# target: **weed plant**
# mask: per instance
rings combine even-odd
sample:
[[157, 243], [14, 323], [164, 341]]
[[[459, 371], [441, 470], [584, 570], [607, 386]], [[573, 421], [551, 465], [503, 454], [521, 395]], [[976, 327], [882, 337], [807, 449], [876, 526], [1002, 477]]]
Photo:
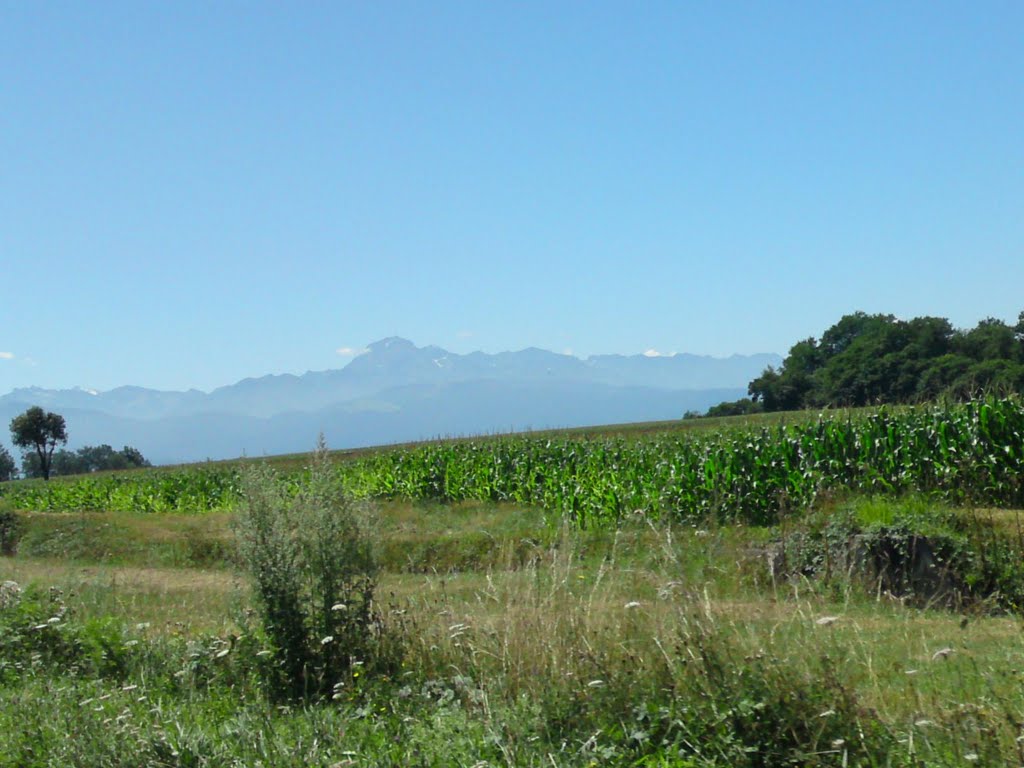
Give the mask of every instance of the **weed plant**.
[[379, 572], [368, 506], [354, 503], [343, 492], [321, 437], [304, 483], [289, 494], [267, 466], [252, 467], [243, 476], [243, 498], [237, 518], [241, 558], [253, 584], [260, 630], [269, 644], [269, 655], [262, 667], [269, 695], [276, 700], [307, 700], [328, 697], [359, 673], [359, 666], [372, 673], [387, 669], [398, 649], [390, 647], [391, 638], [373, 601]]

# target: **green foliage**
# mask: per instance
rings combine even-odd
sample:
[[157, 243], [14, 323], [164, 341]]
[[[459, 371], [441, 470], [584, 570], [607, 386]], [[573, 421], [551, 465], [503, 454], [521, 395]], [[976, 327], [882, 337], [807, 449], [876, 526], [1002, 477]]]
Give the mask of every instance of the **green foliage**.
[[50, 412], [45, 412], [39, 406], [32, 406], [9, 423], [14, 445], [35, 452], [43, 479], [49, 479], [53, 453], [57, 445], [67, 443], [66, 425], [63, 416]]
[[[945, 507], [918, 495], [901, 500], [879, 497], [854, 500], [851, 504], [809, 515], [782, 536], [779, 565], [790, 574], [822, 578], [831, 582], [864, 582], [873, 593], [883, 588], [896, 596], [924, 604], [941, 604], [1018, 611], [1024, 608], [1024, 541], [1018, 528], [1003, 531], [992, 516]], [[926, 551], [930, 569], [920, 555]], [[883, 575], [876, 570], [883, 566], [889, 571]]]
[[[104, 444], [99, 446], [86, 446], [76, 451], [60, 450], [53, 454], [50, 471], [52, 476], [62, 476], [150, 467], [151, 463], [136, 449], [127, 445], [120, 451], [114, 450], [111, 446]], [[42, 469], [38, 455], [26, 452], [23, 459], [23, 473], [26, 478], [36, 478], [43, 477]]]
[[917, 403], [946, 395], [961, 399], [979, 396], [982, 392], [1024, 392], [1024, 333], [995, 319], [986, 319], [970, 331], [957, 331], [945, 318], [921, 317], [902, 322], [891, 315], [869, 315], [859, 312], [845, 316], [818, 339], [810, 338], [793, 346], [779, 371], [771, 368], [749, 383], [748, 393], [768, 411], [837, 406], [853, 407], [886, 403]]
[[[1024, 401], [1017, 397], [989, 397], [974, 402], [877, 411], [866, 415], [823, 413], [814, 421], [754, 429], [655, 434], [643, 439], [516, 436], [483, 440], [438, 442], [366, 455], [338, 464], [336, 471], [349, 495], [359, 498], [433, 499], [450, 502], [473, 500], [534, 506], [589, 526], [613, 526], [625, 516], [637, 514], [691, 521], [713, 518], [766, 526], [776, 521], [782, 511], [808, 507], [825, 493], [919, 493], [950, 502], [1004, 506], [1024, 504]], [[190, 469], [126, 473], [40, 483], [3, 484], [0, 493], [13, 508], [46, 511], [91, 510], [188, 513], [231, 508], [240, 496], [240, 480], [235, 468], [202, 466]], [[293, 471], [278, 478], [282, 498], [301, 492], [307, 474]]]
[[820, 758], [833, 757], [836, 765], [857, 765], [892, 748], [891, 738], [859, 703], [855, 692], [840, 680], [832, 660], [824, 654], [802, 667], [765, 653], [744, 656], [724, 634], [698, 627], [687, 643], [698, 664], [679, 677], [684, 704], [669, 720], [663, 712], [661, 728], [682, 744], [691, 747], [695, 758], [714, 756], [715, 764], [760, 768], [829, 764]]
[[314, 699], [332, 695], [353, 678], [385, 669], [393, 660], [387, 657], [382, 621], [372, 602], [379, 574], [367, 511], [344, 495], [321, 442], [303, 482], [289, 494], [266, 466], [252, 468], [243, 476], [243, 498], [238, 518], [241, 557], [254, 585], [261, 627], [271, 645], [272, 656], [263, 669], [271, 698], [285, 700]]
[[718, 405], [710, 407], [704, 416], [711, 418], [750, 415], [764, 412], [764, 405], [762, 402], [754, 401], [749, 398], [744, 398], [731, 402], [723, 402]]
[[58, 478], [49, 483], [22, 482], [0, 487], [0, 495], [8, 499], [14, 508], [37, 511], [93, 511], [191, 514], [232, 508], [240, 496], [240, 476], [235, 468], [208, 467], [200, 465], [186, 469], [139, 471], [122, 474], [108, 474], [64, 479]]
[[54, 588], [44, 591], [33, 589], [24, 590], [14, 582], [8, 581], [0, 584], [0, 683], [7, 682], [57, 669], [70, 676], [102, 676], [121, 680], [133, 665], [133, 647], [117, 623], [107, 620], [98, 620], [82, 623], [73, 620], [60, 590]]
[[9, 508], [7, 504], [0, 500], [0, 555], [13, 555], [16, 549], [24, 527], [21, 519], [15, 511]]
[[[1019, 627], [1013, 619], [971, 619], [968, 629], [957, 629], [958, 618], [902, 609], [896, 604], [823, 603], [805, 591], [791, 600], [780, 589], [770, 602], [755, 595], [720, 601], [703, 577], [681, 587], [679, 565], [666, 550], [660, 566], [638, 573], [611, 554], [597, 567], [580, 560], [592, 537], [565, 528], [561, 538], [523, 570], [488, 573], [487, 584], [471, 597], [401, 604], [412, 614], [402, 672], [389, 680], [371, 673], [374, 665], [350, 666], [342, 687], [325, 689], [320, 701], [265, 700], [268, 683], [266, 632], [231, 629], [223, 636], [185, 635], [162, 620], [134, 631], [109, 619], [81, 621], [56, 592], [0, 588], [0, 658], [9, 662], [0, 676], [0, 768], [172, 766], [406, 766], [491, 765], [583, 767], [742, 768], [869, 766], [896, 768], [1018, 764], [1023, 691], [1015, 672], [1020, 668]], [[959, 525], [954, 512], [917, 497], [898, 500], [870, 499], [832, 511], [865, 529], [907, 521], [931, 533]], [[686, 561], [704, 556], [721, 529], [686, 536], [671, 552]], [[271, 476], [265, 491], [287, 506], [318, 476], [315, 469], [291, 485]], [[728, 570], [737, 559], [733, 551], [717, 555], [713, 570]], [[324, 473], [325, 499], [337, 492], [330, 473]], [[841, 614], [828, 626], [816, 620], [822, 613]]]
[[817, 421], [768, 429], [689, 435], [662, 435], [640, 441], [509, 438], [478, 442], [434, 443], [407, 450], [382, 453], [348, 463], [341, 470], [351, 489], [359, 495], [406, 498], [476, 499], [533, 505], [568, 516], [583, 525], [610, 525], [631, 513], [685, 520], [722, 519], [767, 526], [777, 520], [781, 510], [804, 508], [825, 492], [919, 492], [951, 501], [1008, 505], [1024, 503], [1024, 402], [1017, 398], [989, 399], [965, 404], [880, 412], [860, 417], [823, 414]]
[[0, 445], [0, 482], [10, 481], [16, 476], [17, 468], [15, 461], [5, 446]]

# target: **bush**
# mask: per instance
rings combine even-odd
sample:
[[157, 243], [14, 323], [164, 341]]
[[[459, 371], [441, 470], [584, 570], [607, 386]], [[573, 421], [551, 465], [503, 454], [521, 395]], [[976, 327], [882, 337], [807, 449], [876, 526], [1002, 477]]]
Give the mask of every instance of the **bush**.
[[743, 398], [738, 400], [729, 402], [723, 402], [715, 406], [710, 407], [706, 413], [706, 417], [726, 417], [747, 415], [763, 413], [764, 409], [763, 403], [759, 401], [754, 401], [749, 398]]
[[0, 500], [0, 555], [9, 556], [15, 554], [23, 529], [21, 518], [14, 511], [10, 509]]
[[806, 517], [796, 529], [784, 535], [768, 555], [775, 575], [820, 577], [827, 581], [853, 581], [875, 593], [883, 591], [918, 604], [960, 608], [969, 607], [1016, 611], [1024, 607], [1024, 541], [1019, 526], [1005, 519], [1001, 528], [995, 513], [969, 513], [938, 505], [923, 497], [911, 497], [899, 501], [875, 498], [858, 499], [839, 509], [826, 508]]
[[251, 579], [257, 601], [257, 616], [271, 654], [261, 669], [268, 692], [273, 700], [315, 699], [325, 697], [359, 676], [390, 667], [393, 657], [380, 615], [373, 602], [378, 576], [369, 508], [355, 503], [343, 493], [321, 437], [304, 482], [288, 491], [267, 466], [249, 467], [243, 478], [243, 498], [236, 524], [242, 561]]

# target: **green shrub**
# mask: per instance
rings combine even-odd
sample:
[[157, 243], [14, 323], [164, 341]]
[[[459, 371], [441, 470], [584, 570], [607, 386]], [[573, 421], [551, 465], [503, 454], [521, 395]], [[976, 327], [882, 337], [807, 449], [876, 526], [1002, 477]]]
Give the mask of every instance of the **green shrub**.
[[0, 499], [0, 555], [10, 556], [14, 554], [23, 529], [22, 521], [15, 511], [9, 508]]
[[23, 589], [13, 581], [0, 583], [0, 682], [56, 670], [73, 677], [102, 677], [120, 680], [126, 677], [135, 666], [137, 653], [133, 642], [129, 642], [121, 625], [111, 619], [94, 618], [83, 622], [75, 619], [65, 602], [61, 590], [52, 587], [45, 591], [35, 587]]
[[826, 508], [804, 518], [793, 531], [784, 532], [771, 559], [778, 575], [816, 577], [837, 585], [850, 579], [874, 592], [884, 591], [920, 604], [1018, 611], [1024, 606], [1024, 537], [1001, 529], [993, 518], [980, 513], [968, 514], [918, 496], [897, 500], [880, 497], [857, 499], [838, 509]]
[[390, 666], [389, 641], [383, 630], [382, 619], [373, 602], [378, 576], [369, 508], [354, 502], [343, 493], [329, 460], [322, 436], [304, 481], [290, 490], [264, 465], [250, 468], [243, 476], [243, 496], [236, 524], [242, 561], [251, 578], [257, 600], [257, 616], [271, 653], [261, 669], [270, 697], [276, 700], [314, 699], [325, 697], [359, 676]]

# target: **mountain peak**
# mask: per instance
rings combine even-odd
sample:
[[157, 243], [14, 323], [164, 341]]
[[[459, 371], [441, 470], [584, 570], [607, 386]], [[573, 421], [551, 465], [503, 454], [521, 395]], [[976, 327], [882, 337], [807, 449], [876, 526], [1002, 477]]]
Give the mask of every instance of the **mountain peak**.
[[367, 348], [370, 352], [390, 352], [409, 351], [417, 349], [414, 343], [401, 337], [393, 336], [381, 339], [368, 345]]

